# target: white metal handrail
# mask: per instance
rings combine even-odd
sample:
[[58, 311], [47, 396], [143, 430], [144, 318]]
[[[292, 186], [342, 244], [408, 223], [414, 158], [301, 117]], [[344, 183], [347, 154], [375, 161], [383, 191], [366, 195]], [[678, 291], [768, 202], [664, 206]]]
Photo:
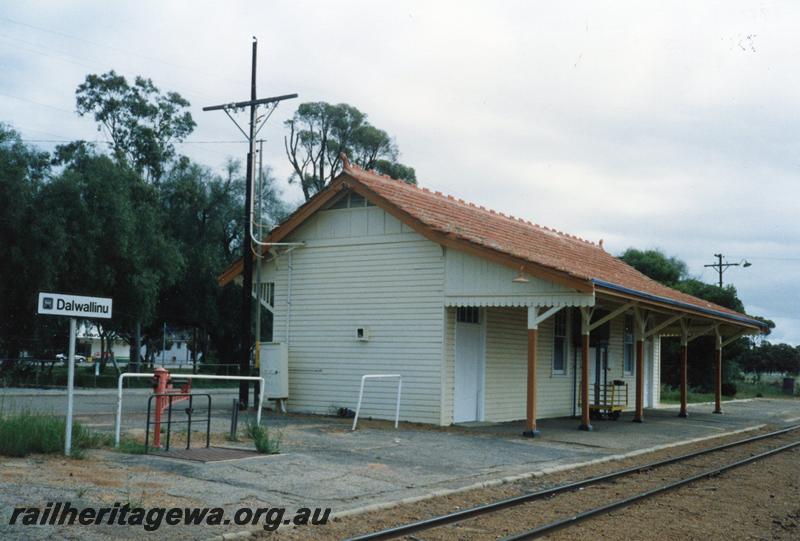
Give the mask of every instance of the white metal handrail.
[[402, 376], [398, 374], [370, 374], [368, 375], [363, 375], [361, 380], [358, 403], [357, 406], [351, 431], [356, 429], [358, 419], [362, 402], [364, 389], [366, 380], [371, 379], [398, 379], [396, 405], [395, 428], [398, 428], [402, 383]]
[[[257, 411], [256, 424], [260, 425], [264, 394], [265, 385], [265, 381], [263, 377], [253, 376], [230, 376], [197, 374], [175, 374], [176, 377], [184, 377], [190, 380], [194, 379], [217, 380], [260, 381], [259, 403]], [[123, 373], [119, 375], [118, 384], [117, 411], [115, 425], [115, 447], [118, 447], [120, 443], [121, 429], [122, 403], [123, 380], [126, 378], [140, 378], [144, 377], [151, 378], [155, 375], [152, 373]]]

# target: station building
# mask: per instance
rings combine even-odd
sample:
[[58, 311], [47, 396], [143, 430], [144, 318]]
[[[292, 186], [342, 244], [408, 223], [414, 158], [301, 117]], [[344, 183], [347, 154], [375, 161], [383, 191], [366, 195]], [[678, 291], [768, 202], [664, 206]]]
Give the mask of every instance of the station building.
[[[661, 285], [605, 251], [602, 245], [350, 165], [346, 160], [341, 174], [266, 236], [270, 254], [262, 262], [260, 303], [273, 314], [273, 341], [284, 344], [288, 355], [288, 410], [324, 414], [356, 404], [362, 374], [402, 374], [401, 419], [434, 424], [527, 420], [527, 434], [535, 436], [537, 419], [578, 415], [582, 429], [591, 429], [592, 408], [610, 405], [608, 395], [641, 422], [645, 408], [659, 406], [661, 336], [680, 336], [682, 347], [682, 415], [686, 408], [687, 343], [700, 335], [715, 336], [716, 410], [720, 411], [722, 350], [739, 336], [764, 332], [762, 321]], [[393, 419], [395, 398], [390, 385], [367, 393], [362, 415]], [[220, 278], [221, 285], [241, 278], [243, 261], [236, 262]]]

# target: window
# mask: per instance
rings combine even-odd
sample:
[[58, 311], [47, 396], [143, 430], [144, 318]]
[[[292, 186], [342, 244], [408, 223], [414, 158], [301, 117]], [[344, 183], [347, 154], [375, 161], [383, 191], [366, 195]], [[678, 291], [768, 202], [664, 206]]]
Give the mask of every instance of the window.
[[[261, 288], [260, 295], [262, 302], [265, 302], [271, 306], [274, 306], [274, 294], [275, 286], [274, 282], [260, 282], [260, 290]], [[254, 284], [254, 290], [258, 287]]]
[[624, 321], [623, 349], [624, 363], [624, 374], [633, 374], [634, 358], [634, 341], [633, 318], [631, 315], [626, 315]]
[[364, 207], [366, 202], [365, 198], [359, 194], [351, 191], [350, 196], [350, 208], [359, 207]]
[[373, 206], [375, 205], [369, 202], [361, 195], [355, 192], [350, 191], [342, 196], [331, 204], [327, 209], [337, 209], [360, 208], [367, 206]]
[[457, 310], [457, 321], [463, 323], [472, 323], [476, 324], [480, 323], [479, 314], [479, 308], [475, 307], [459, 307]]
[[349, 203], [349, 199], [348, 195], [344, 195], [344, 196], [340, 198], [330, 205], [329, 209], [344, 209], [348, 208]]
[[567, 324], [566, 309], [563, 309], [554, 316], [554, 333], [553, 356], [553, 374], [560, 375], [566, 374], [567, 340]]

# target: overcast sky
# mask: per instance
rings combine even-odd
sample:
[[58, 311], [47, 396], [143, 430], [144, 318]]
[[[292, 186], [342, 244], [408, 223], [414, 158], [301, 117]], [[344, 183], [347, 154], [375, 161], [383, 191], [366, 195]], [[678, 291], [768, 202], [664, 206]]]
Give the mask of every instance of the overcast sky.
[[[715, 283], [716, 271], [702, 267], [721, 251], [732, 263], [746, 258], [753, 266], [727, 270], [724, 282], [735, 284], [748, 312], [772, 318], [778, 326], [770, 340], [800, 344], [800, 314], [797, 309], [800, 260], [800, 101], [800, 5], [796, 2], [584, 2], [408, 2], [404, 1], [118, 2], [6, 2], [0, 14], [0, 120], [12, 124], [27, 140], [103, 139], [91, 120], [75, 115], [74, 90], [87, 74], [114, 69], [125, 76], [146, 75], [162, 89], [177, 91], [191, 101], [197, 129], [179, 151], [218, 170], [227, 156], [243, 157], [245, 149], [241, 135], [222, 112], [203, 113], [202, 106], [249, 98], [250, 36], [259, 37], [259, 96], [298, 92], [300, 101], [282, 104], [265, 128], [267, 161], [276, 170], [287, 200], [300, 201], [300, 190], [285, 183], [290, 170], [283, 152], [283, 122], [301, 101], [347, 102], [367, 113], [372, 123], [395, 136], [403, 162], [416, 168], [420, 185], [594, 240], [605, 239], [605, 248], [616, 255], [628, 247], [659, 248], [686, 261], [693, 276]], [[45, 150], [57, 143], [39, 142]]]

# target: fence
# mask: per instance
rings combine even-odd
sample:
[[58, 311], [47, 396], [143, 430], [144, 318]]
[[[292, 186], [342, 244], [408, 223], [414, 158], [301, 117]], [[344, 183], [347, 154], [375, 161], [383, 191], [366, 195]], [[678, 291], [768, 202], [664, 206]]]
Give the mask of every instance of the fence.
[[[0, 360], [0, 387], [8, 387], [59, 388], [66, 387], [67, 375], [67, 364], [51, 359], [42, 359], [24, 358]], [[119, 374], [111, 362], [107, 362], [104, 371], [99, 371], [100, 364], [96, 361], [75, 364], [75, 387], [80, 388], [115, 388]], [[198, 362], [195, 368], [190, 364], [184, 364], [176, 368], [170, 362], [166, 365], [173, 375], [199, 374], [222, 375], [226, 376], [253, 375], [257, 370], [252, 367], [246, 374], [241, 374], [239, 365], [232, 363], [210, 363]], [[132, 387], [148, 387], [147, 382], [128, 380], [125, 385]], [[234, 387], [238, 384], [228, 381], [215, 381], [213, 387]], [[157, 362], [153, 365], [139, 363], [138, 369], [149, 370], [161, 365]], [[117, 365], [121, 373], [129, 369], [128, 363], [117, 360]]]

